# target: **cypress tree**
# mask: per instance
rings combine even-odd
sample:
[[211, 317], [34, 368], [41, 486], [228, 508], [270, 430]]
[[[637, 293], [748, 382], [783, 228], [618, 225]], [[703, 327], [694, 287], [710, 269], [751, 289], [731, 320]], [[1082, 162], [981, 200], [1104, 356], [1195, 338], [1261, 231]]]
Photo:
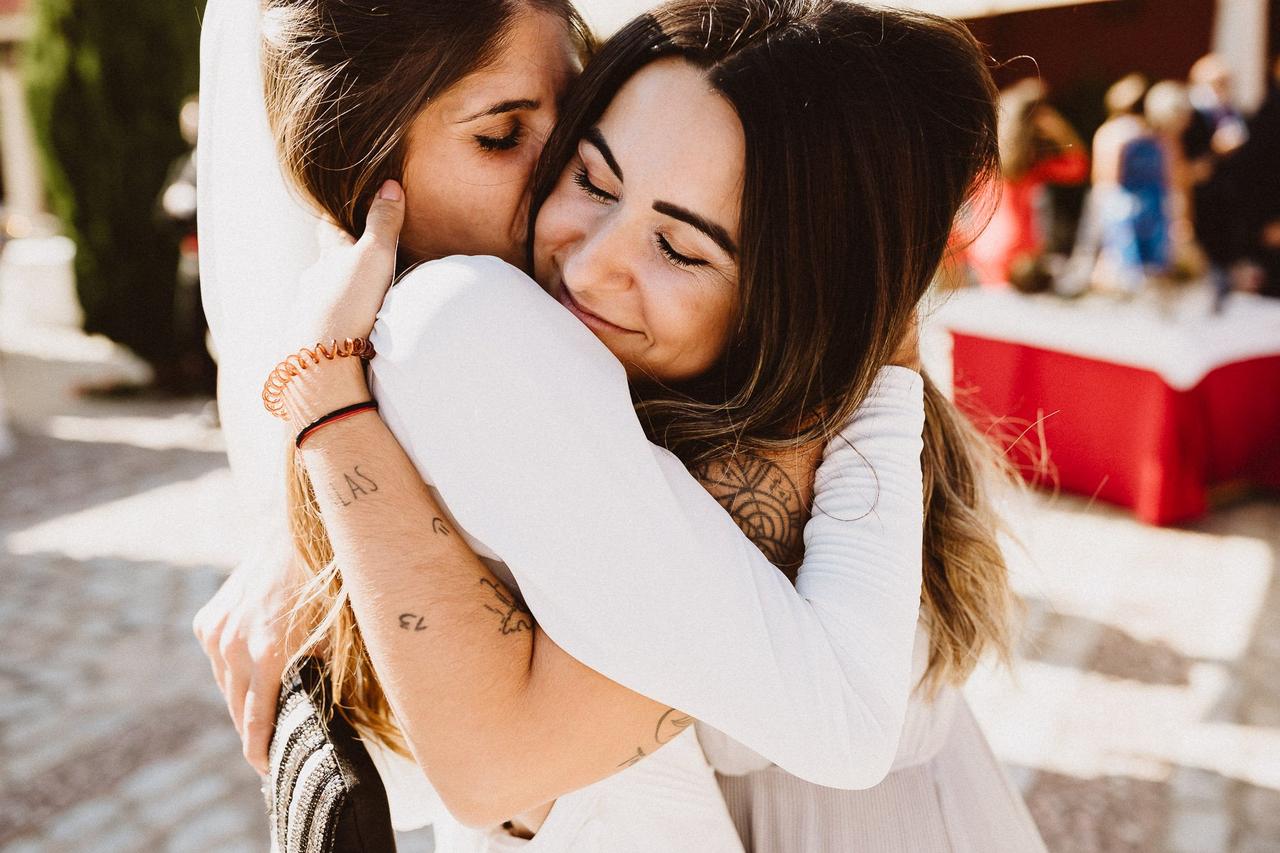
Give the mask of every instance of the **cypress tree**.
[[26, 51], [26, 75], [29, 101], [52, 209], [77, 247], [76, 270], [78, 294], [84, 310], [86, 331], [106, 334], [158, 366], [175, 355], [173, 306], [177, 261], [177, 235], [157, 219], [156, 204], [172, 161], [186, 149], [177, 124], [180, 105], [198, 87], [199, 26], [205, 0], [33, 0], [34, 33]]

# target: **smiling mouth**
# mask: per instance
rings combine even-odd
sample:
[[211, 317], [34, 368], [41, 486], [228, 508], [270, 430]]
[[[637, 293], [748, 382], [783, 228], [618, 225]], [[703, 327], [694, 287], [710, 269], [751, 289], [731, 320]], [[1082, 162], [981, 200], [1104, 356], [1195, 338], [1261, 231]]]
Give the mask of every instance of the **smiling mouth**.
[[581, 321], [590, 328], [618, 333], [639, 334], [639, 331], [619, 326], [588, 310], [575, 299], [566, 284], [561, 280], [558, 284], [558, 301]]

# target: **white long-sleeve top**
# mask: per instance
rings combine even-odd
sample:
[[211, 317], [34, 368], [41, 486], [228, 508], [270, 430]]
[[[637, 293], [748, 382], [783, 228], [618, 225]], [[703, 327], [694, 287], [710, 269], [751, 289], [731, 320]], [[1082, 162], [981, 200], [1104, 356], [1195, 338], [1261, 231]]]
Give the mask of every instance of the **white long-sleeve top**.
[[830, 787], [861, 788], [878, 784], [893, 763], [912, 685], [912, 654], [920, 603], [922, 518], [921, 477], [922, 380], [914, 371], [887, 367], [850, 428], [827, 448], [816, 482], [815, 511], [805, 530], [806, 554], [794, 588], [672, 454], [647, 442], [633, 408], [623, 368], [591, 332], [517, 269], [492, 258], [455, 257], [421, 266], [392, 288], [374, 330], [373, 386], [388, 425], [479, 554], [502, 562], [546, 634], [575, 658], [635, 691], [682, 710], [803, 779]]

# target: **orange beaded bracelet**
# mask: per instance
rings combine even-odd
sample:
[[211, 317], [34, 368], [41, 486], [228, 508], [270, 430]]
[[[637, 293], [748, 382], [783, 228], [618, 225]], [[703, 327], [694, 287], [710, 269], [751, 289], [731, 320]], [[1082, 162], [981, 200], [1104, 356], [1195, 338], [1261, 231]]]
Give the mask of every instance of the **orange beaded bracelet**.
[[327, 343], [319, 342], [312, 348], [303, 348], [277, 364], [265, 381], [262, 393], [263, 403], [268, 412], [282, 419], [288, 419], [282, 395], [284, 389], [290, 380], [313, 365], [319, 365], [322, 358], [329, 360], [345, 357], [357, 357], [367, 360], [375, 356], [374, 346], [366, 339], [360, 337], [341, 340], [333, 339]]

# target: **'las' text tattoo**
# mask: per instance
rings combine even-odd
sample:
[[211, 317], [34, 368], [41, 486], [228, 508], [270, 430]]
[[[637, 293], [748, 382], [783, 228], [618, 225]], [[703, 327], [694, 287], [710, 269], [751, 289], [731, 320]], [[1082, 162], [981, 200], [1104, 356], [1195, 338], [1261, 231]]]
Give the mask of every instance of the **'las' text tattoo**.
[[804, 511], [795, 482], [780, 466], [769, 460], [751, 456], [739, 456], [724, 460], [715, 460], [699, 466], [691, 471], [732, 517], [740, 528], [775, 565], [785, 571], [798, 567], [803, 557], [803, 529]]
[[661, 717], [656, 725], [654, 739], [658, 744], [666, 744], [686, 729], [694, 722], [693, 718], [671, 707]]
[[404, 613], [399, 616], [399, 624], [402, 629], [416, 632], [421, 631], [426, 629], [425, 617], [412, 613]]
[[480, 585], [485, 586], [492, 600], [483, 606], [502, 617], [501, 633], [506, 635], [533, 630], [534, 622], [532, 615], [522, 609], [513, 596], [504, 586], [487, 578], [480, 578]]
[[376, 482], [357, 465], [353, 467], [351, 474], [343, 472], [343, 479], [341, 483], [333, 482], [329, 483], [330, 490], [335, 499], [345, 508], [361, 498], [377, 492], [379, 488]]
[[432, 521], [432, 529], [436, 534], [446, 536], [446, 537], [451, 535], [450, 529], [441, 518], [435, 517]]

